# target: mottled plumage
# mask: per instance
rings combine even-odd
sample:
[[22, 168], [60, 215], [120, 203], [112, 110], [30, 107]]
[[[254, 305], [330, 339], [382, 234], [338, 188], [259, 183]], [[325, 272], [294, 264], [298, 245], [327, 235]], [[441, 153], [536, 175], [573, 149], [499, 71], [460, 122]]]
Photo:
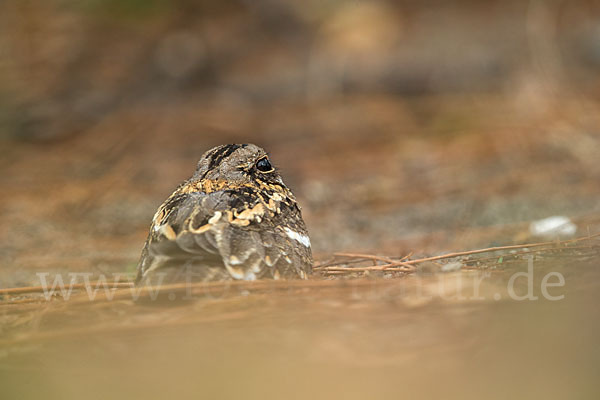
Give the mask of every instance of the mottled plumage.
[[220, 146], [207, 151], [200, 160], [192, 177], [181, 184], [159, 208], [154, 217], [150, 231], [138, 265], [137, 282], [153, 282], [153, 277], [165, 272], [168, 282], [183, 280], [205, 281], [235, 279], [253, 280], [259, 278], [304, 278], [311, 272], [312, 258], [310, 242], [300, 209], [295, 198], [271, 164], [264, 150], [252, 144], [234, 144]]

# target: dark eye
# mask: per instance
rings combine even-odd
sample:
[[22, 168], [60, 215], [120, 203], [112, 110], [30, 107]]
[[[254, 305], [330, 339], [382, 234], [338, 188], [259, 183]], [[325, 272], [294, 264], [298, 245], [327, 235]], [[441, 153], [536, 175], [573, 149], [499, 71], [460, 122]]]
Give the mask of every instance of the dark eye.
[[256, 164], [256, 167], [259, 171], [264, 172], [270, 172], [274, 170], [274, 169], [271, 164], [267, 158], [263, 158], [259, 160], [258, 160]]

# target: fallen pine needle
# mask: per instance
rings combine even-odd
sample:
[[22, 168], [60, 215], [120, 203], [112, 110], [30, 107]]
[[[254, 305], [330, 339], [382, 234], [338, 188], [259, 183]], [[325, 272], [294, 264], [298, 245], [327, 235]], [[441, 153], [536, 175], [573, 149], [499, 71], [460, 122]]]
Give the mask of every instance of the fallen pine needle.
[[[416, 268], [414, 265], [420, 263], [457, 257], [505, 250], [522, 249], [536, 247], [544, 247], [553, 246], [554, 249], [560, 246], [587, 240], [600, 236], [600, 232], [586, 237], [572, 239], [561, 241], [551, 241], [518, 245], [499, 246], [473, 250], [449, 253], [443, 255], [435, 256], [412, 260], [403, 258], [399, 261], [386, 257], [366, 254], [344, 253], [337, 253], [334, 255], [352, 258], [360, 261], [375, 260], [387, 262], [389, 264], [366, 267], [344, 267], [340, 266], [350, 263], [347, 261], [339, 261], [335, 264], [324, 265], [315, 267], [314, 270], [328, 273], [334, 271], [336, 272], [345, 271], [349, 273], [355, 272], [379, 270], [384, 271], [392, 271], [394, 268], [402, 266], [408, 268], [412, 271]], [[471, 262], [477, 260], [464, 260]], [[563, 247], [567, 249], [571, 247]], [[403, 270], [407, 272], [411, 271]]]
[[340, 256], [345, 257], [356, 258], [369, 259], [379, 261], [383, 261], [387, 263], [394, 263], [397, 261], [390, 258], [381, 256], [365, 254], [345, 253], [334, 253], [335, 256]]
[[[89, 284], [83, 283], [77, 283], [70, 285], [70, 289], [76, 290], [90, 288], [94, 288], [98, 285], [100, 286], [105, 285], [112, 289], [121, 288], [128, 288], [133, 287], [133, 282], [90, 282]], [[52, 287], [38, 286], [30, 286], [26, 287], [9, 288], [0, 289], [0, 295], [12, 295], [30, 293], [43, 293], [48, 291], [52, 291]]]

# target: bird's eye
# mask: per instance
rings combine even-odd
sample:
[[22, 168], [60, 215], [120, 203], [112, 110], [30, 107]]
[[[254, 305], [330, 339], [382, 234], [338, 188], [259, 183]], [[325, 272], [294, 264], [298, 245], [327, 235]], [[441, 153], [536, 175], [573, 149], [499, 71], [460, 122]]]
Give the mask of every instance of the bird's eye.
[[256, 168], [260, 171], [265, 173], [270, 172], [272, 172], [274, 169], [270, 162], [269, 161], [267, 157], [259, 159], [256, 164]]

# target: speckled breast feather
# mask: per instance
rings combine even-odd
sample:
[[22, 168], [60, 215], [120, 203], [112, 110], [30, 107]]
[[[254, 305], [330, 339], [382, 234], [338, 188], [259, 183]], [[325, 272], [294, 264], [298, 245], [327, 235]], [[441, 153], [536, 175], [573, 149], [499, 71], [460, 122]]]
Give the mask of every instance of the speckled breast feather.
[[295, 198], [271, 163], [265, 151], [259, 147], [251, 144], [233, 144], [214, 147], [202, 156], [192, 177], [181, 184], [157, 210], [137, 268], [137, 282], [151, 284], [178, 281], [206, 281], [236, 279], [253, 280], [259, 278], [306, 278], [311, 271], [312, 257], [310, 240], [298, 205]]

